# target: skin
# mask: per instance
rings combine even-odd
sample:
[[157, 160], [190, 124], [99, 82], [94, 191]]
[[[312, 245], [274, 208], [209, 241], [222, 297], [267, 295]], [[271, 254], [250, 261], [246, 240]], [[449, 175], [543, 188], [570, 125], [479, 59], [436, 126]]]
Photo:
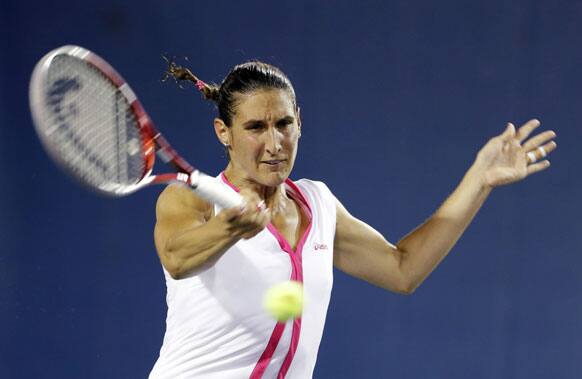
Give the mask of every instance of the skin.
[[[307, 217], [285, 191], [284, 182], [291, 172], [295, 160], [301, 128], [299, 108], [295, 108], [289, 94], [283, 90], [260, 90], [240, 96], [231, 127], [219, 119], [215, 119], [214, 126], [219, 141], [228, 146], [231, 159], [225, 171], [227, 178], [240, 189], [246, 201], [246, 207], [227, 209], [215, 216], [212, 206], [199, 198], [186, 188], [175, 185], [168, 186], [159, 197], [156, 210], [155, 242], [161, 262], [172, 277], [178, 279], [212, 263], [241, 238], [250, 238], [258, 234], [270, 221], [294, 247], [308, 224]], [[538, 120], [530, 120], [517, 130], [510, 122], [503, 133], [490, 139], [479, 151], [474, 161], [457, 187], [432, 216], [395, 244], [390, 243], [375, 229], [350, 214], [341, 203], [337, 201], [336, 234], [334, 244], [334, 265], [342, 271], [380, 287], [402, 294], [411, 294], [447, 255], [460, 237], [494, 188], [516, 182], [549, 167], [549, 161], [543, 159], [537, 148], [541, 145], [549, 155], [556, 147], [554, 131], [547, 131], [528, 138], [540, 124]], [[526, 154], [532, 150], [536, 155], [537, 163], [528, 162]], [[263, 201], [266, 207], [259, 206]]]

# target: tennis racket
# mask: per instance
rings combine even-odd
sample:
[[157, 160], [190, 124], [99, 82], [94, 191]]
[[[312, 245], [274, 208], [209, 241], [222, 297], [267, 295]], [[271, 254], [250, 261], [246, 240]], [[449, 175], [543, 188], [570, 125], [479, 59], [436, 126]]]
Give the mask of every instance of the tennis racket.
[[[131, 88], [112, 66], [93, 52], [78, 46], [67, 45], [51, 51], [38, 62], [33, 72], [30, 85], [30, 107], [36, 131], [46, 151], [60, 167], [83, 185], [101, 194], [116, 197], [125, 196], [152, 184], [179, 182], [186, 184], [201, 197], [224, 208], [242, 205], [242, 197], [193, 167], [176, 152], [156, 128]], [[152, 175], [156, 153], [164, 162], [174, 166], [175, 172]]]

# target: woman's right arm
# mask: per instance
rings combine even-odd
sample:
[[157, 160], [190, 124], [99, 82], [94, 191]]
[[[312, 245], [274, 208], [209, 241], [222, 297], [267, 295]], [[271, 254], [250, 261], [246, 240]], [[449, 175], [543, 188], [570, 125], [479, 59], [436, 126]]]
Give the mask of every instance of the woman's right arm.
[[244, 208], [234, 208], [226, 209], [215, 216], [213, 205], [201, 199], [185, 186], [179, 185], [170, 185], [161, 193], [156, 206], [156, 223], [154, 234], [156, 249], [163, 266], [174, 279], [181, 279], [208, 261], [212, 257], [217, 258], [241, 238], [250, 238], [260, 232], [269, 223], [269, 217], [267, 212], [263, 210], [259, 211], [257, 205], [259, 199], [255, 196], [245, 196], [246, 204]]

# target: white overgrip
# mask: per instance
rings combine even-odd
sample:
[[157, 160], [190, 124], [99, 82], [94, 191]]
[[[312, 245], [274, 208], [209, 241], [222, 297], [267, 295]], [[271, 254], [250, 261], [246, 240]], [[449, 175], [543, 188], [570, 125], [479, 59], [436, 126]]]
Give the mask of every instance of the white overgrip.
[[239, 194], [228, 189], [216, 181], [217, 180], [196, 170], [191, 174], [190, 181], [190, 185], [194, 192], [204, 199], [218, 205], [223, 208], [229, 208], [243, 205], [243, 199]]

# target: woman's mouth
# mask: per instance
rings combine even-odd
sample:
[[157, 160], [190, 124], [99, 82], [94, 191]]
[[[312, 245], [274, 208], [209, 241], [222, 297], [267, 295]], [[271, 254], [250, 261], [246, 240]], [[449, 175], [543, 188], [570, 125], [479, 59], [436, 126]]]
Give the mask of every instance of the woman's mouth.
[[267, 160], [260, 162], [266, 164], [270, 166], [276, 166], [281, 163], [285, 161], [284, 159], [278, 159], [274, 160]]

